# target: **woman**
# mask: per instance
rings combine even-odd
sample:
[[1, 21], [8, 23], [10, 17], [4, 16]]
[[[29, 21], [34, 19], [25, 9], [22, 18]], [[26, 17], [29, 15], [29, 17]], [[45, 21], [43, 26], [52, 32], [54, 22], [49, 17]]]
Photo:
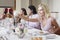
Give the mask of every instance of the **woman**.
[[[58, 33], [56, 32], [60, 31], [59, 25], [57, 23], [55, 18], [51, 17], [47, 8], [46, 5], [42, 4], [41, 3], [38, 7], [38, 9], [39, 19], [37, 18], [33, 19], [26, 17], [25, 16], [21, 14], [20, 17], [28, 21], [36, 22], [39, 21], [41, 24], [41, 28], [43, 31], [47, 31], [51, 33], [53, 33], [60, 34], [60, 32]], [[33, 21], [33, 20], [34, 20], [35, 21]]]
[[[25, 8], [21, 8], [21, 12], [19, 13], [21, 13], [26, 16], [27, 16], [27, 13]], [[20, 21], [23, 25], [24, 23], [23, 22], [24, 20], [20, 18], [19, 22]]]
[[[21, 13], [26, 16], [27, 16], [27, 13], [25, 8], [21, 8], [21, 12], [19, 13]], [[25, 20], [20, 18], [20, 23], [24, 24], [26, 23], [24, 23], [25, 21]]]
[[51, 33], [54, 33], [58, 30], [59, 26], [57, 23], [55, 18], [51, 17], [49, 12], [47, 8], [48, 7], [43, 4], [40, 4], [38, 7], [38, 13], [40, 17], [39, 20], [41, 24], [41, 29], [45, 31], [47, 31]]
[[[20, 23], [24, 24], [24, 21], [26, 21], [18, 17], [20, 16], [18, 15], [16, 16], [15, 17], [15, 25], [16, 27], [18, 23]], [[21, 8], [20, 14], [21, 13], [26, 16], [27, 16], [27, 13], [25, 8]]]
[[[19, 18], [19, 15], [14, 18], [16, 18], [15, 23], [22, 23], [22, 19], [24, 21], [23, 19]], [[20, 14], [21, 13], [26, 16], [27, 14], [26, 9], [25, 8], [21, 8]]]
[[[33, 19], [34, 18], [38, 18], [38, 13], [37, 15], [36, 7], [32, 5], [31, 4], [28, 8], [28, 17]], [[35, 28], [40, 29], [40, 27], [39, 22], [33, 22], [27, 21], [27, 25], [31, 28]]]

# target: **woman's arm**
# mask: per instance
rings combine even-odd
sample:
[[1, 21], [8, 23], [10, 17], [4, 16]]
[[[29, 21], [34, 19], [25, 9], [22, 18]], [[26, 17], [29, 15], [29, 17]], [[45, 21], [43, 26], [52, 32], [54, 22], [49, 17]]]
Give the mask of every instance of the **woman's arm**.
[[55, 19], [52, 20], [52, 24], [54, 27], [54, 34], [59, 28], [59, 26]]
[[20, 15], [20, 19], [21, 18], [27, 21], [34, 22], [38, 22], [38, 18], [30, 18], [24, 15]]

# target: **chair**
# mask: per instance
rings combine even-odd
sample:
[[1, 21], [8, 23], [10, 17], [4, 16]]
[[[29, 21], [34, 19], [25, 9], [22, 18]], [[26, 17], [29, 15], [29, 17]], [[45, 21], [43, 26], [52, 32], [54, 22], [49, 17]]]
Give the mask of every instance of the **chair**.
[[58, 28], [58, 29], [55, 33], [55, 34], [60, 35], [60, 28]]

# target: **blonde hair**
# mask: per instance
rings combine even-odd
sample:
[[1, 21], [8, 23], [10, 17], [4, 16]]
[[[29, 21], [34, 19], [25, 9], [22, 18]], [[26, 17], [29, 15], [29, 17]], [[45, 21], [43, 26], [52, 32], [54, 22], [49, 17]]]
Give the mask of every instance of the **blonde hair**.
[[43, 8], [45, 12], [45, 16], [48, 18], [50, 15], [48, 7], [46, 4], [42, 4], [42, 3], [38, 5], [38, 7], [42, 7]]

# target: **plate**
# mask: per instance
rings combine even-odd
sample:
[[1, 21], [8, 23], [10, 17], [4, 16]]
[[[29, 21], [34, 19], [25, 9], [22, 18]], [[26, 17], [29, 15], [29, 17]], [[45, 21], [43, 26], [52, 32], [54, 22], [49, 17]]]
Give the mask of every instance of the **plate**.
[[48, 39], [55, 39], [56, 37], [56, 35], [54, 34], [50, 34], [45, 37]]
[[49, 35], [50, 33], [46, 31], [40, 31], [40, 35]]

